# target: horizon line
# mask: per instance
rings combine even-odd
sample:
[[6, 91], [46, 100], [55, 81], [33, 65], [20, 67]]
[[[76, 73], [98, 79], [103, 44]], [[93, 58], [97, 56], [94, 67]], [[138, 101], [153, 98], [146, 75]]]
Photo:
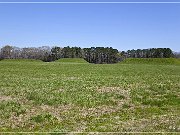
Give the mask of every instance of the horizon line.
[[27, 2], [22, 2], [18, 1], [16, 2], [0, 2], [0, 4], [180, 4], [180, 2], [29, 2], [31, 1]]

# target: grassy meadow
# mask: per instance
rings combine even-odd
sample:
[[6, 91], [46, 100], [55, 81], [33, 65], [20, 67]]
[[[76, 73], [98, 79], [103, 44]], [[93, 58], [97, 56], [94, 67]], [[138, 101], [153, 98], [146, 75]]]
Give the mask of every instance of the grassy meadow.
[[117, 64], [91, 64], [79, 59], [64, 59], [53, 62], [46, 62], [31, 60], [4, 60], [0, 61], [0, 131], [3, 132], [10, 131], [15, 132], [22, 131], [26, 132], [30, 131], [49, 132], [180, 132], [180, 67], [179, 60], [169, 59], [157, 59], [152, 62], [148, 62], [144, 59], [140, 60], [131, 59]]

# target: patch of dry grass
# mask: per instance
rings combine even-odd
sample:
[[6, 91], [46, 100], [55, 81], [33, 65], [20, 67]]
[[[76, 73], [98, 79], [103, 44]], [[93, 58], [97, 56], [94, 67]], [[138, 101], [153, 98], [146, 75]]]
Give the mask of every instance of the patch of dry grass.
[[2, 101], [6, 101], [13, 100], [13, 98], [9, 96], [1, 95], [0, 96], [0, 103]]

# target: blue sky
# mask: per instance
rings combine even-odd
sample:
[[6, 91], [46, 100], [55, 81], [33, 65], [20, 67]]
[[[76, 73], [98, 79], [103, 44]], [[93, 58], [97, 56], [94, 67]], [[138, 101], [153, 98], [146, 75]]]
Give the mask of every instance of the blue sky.
[[[78, 46], [82, 47], [101, 46], [107, 47], [107, 46], [115, 48], [121, 51], [124, 50], [142, 48], [165, 47], [169, 47], [174, 51], [180, 51], [180, 4], [0, 4], [0, 47], [8, 44], [19, 47], [36, 47], [48, 45], [49, 46]], [[51, 1], [49, 0], [37, 0], [40, 1]], [[169, 1], [167, 0], [157, 0], [160, 1]], [[107, 0], [98, 0], [101, 1], [109, 1]], [[76, 0], [68, 0], [72, 2]], [[128, 0], [132, 2], [136, 0]], [[10, 1], [17, 1], [15, 0], [7, 0]], [[6, 0], [0, 0], [1, 2]], [[84, 0], [77, 0], [82, 1]], [[117, 1], [119, 0], [112, 0]], [[172, 0], [177, 1], [179, 0]]]

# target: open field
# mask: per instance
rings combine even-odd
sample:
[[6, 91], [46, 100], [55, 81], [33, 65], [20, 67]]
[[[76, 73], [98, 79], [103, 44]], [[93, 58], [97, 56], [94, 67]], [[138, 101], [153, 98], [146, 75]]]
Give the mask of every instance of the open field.
[[80, 63], [87, 63], [85, 64], [89, 63], [85, 60], [81, 58], [61, 58], [61, 59], [54, 61], [57, 62], [69, 63], [73, 64], [71, 63], [77, 63], [75, 64]]
[[131, 132], [180, 132], [180, 65], [171, 63], [167, 64], [158, 64], [159, 62], [155, 64], [145, 64], [142, 62], [135, 63], [131, 62], [114, 64], [98, 64], [80, 63], [69, 60], [67, 62], [64, 60], [56, 62], [27, 61], [15, 60], [2, 60], [0, 63], [0, 131], [42, 131], [65, 132], [81, 131], [84, 132], [122, 132], [126, 131]]
[[127, 64], [154, 64], [169, 65], [180, 65], [180, 59], [172, 58], [129, 58], [122, 62], [122, 63]]

